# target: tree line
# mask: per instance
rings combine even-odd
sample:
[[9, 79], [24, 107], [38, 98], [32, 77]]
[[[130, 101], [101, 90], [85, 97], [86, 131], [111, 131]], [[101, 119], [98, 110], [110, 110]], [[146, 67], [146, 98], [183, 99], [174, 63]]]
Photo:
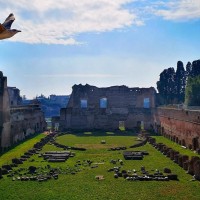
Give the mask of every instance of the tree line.
[[158, 82], [157, 83], [157, 87], [159, 94], [159, 99], [161, 104], [175, 104], [186, 103], [187, 105], [196, 106], [200, 106], [200, 60], [196, 60], [191, 63], [192, 62], [188, 62], [185, 68], [182, 61], [178, 61], [177, 63], [177, 67], [176, 71], [173, 67], [165, 69], [160, 73], [160, 78]]

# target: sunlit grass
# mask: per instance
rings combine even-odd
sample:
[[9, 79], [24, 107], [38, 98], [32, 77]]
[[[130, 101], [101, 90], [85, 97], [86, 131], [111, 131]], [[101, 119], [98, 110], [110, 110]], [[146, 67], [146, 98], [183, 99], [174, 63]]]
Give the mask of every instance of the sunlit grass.
[[21, 157], [19, 156], [23, 155], [23, 153], [32, 148], [33, 148], [33, 146], [36, 142], [40, 141], [41, 137], [42, 138], [46, 136], [44, 134], [40, 134], [35, 137], [27, 141], [23, 142], [14, 148], [0, 156], [0, 165], [6, 164], [11, 162], [11, 159], [14, 158]]
[[85, 135], [92, 135], [92, 132], [84, 132]]
[[106, 132], [107, 135], [114, 135], [116, 133], [112, 132]]
[[[38, 182], [31, 182], [13, 181], [5, 176], [0, 182], [0, 199], [10, 199], [14, 200], [19, 199], [21, 200], [26, 199], [53, 199], [86, 200], [90, 199], [95, 200], [99, 199], [106, 200], [125, 200], [130, 199], [153, 200], [190, 199], [200, 199], [200, 182], [190, 182], [193, 176], [186, 174], [184, 170], [168, 158], [164, 156], [150, 145], [148, 144], [134, 150], [145, 150], [149, 152], [149, 156], [145, 156], [143, 160], [133, 160], [127, 161], [123, 159], [122, 151], [108, 151], [108, 147], [112, 146], [130, 146], [137, 142], [135, 136], [131, 136], [131, 133], [123, 136], [124, 132], [121, 134], [107, 134], [98, 132], [96, 136], [94, 131], [92, 135], [78, 134], [71, 134], [63, 135], [57, 138], [56, 141], [63, 144], [71, 146], [83, 146], [87, 148], [87, 150], [83, 152], [75, 150], [76, 156], [67, 160], [65, 163], [50, 163], [51, 167], [59, 167], [65, 169], [70, 166], [72, 169], [78, 160], [82, 161], [87, 159], [91, 160], [95, 163], [100, 163], [97, 168], [92, 169], [89, 167], [80, 166], [81, 171], [75, 175], [67, 174], [63, 174], [59, 175], [59, 179], [40, 183]], [[131, 170], [135, 169], [140, 170], [141, 166], [145, 166], [147, 170], [151, 173], [156, 169], [163, 171], [164, 166], [170, 168], [172, 172], [178, 175], [179, 181], [160, 182], [152, 181], [143, 181], [129, 182], [122, 178], [114, 179], [113, 172], [107, 172], [107, 170], [116, 166], [110, 163], [110, 159], [121, 159], [125, 161], [121, 169]], [[20, 155], [33, 145], [33, 140], [26, 143], [24, 145], [16, 147], [10, 152], [0, 158], [0, 163], [5, 163], [5, 160], [9, 161], [9, 154], [13, 152], [18, 153], [14, 155]], [[44, 167], [49, 163], [40, 158], [35, 154], [31, 159], [36, 160], [30, 163], [30, 159], [19, 167], [28, 167], [31, 165]], [[47, 143], [44, 147], [42, 151], [57, 150], [63, 150]], [[173, 143], [160, 136], [158, 141], [165, 143], [171, 144]], [[101, 181], [97, 181], [95, 178], [96, 175], [103, 175], [105, 179]], [[101, 140], [105, 140], [107, 144], [101, 144]], [[35, 142], [39, 140], [40, 135], [35, 138]]]

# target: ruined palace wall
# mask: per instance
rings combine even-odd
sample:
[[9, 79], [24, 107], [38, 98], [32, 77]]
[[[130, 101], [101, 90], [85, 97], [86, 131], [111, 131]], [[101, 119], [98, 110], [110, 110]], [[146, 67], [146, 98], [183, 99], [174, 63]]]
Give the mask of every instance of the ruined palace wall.
[[200, 111], [184, 110], [178, 109], [162, 108], [158, 108], [157, 111], [157, 118], [158, 118], [160, 122], [161, 130], [162, 134], [168, 137], [169, 137], [176, 142], [183, 145], [193, 149], [195, 150], [200, 147]]
[[[41, 110], [38, 105], [28, 106], [19, 106], [21, 98], [20, 96], [19, 89], [18, 89], [14, 87], [7, 87], [7, 77], [4, 77], [2, 72], [0, 72], [0, 151], [4, 151], [7, 147], [9, 147], [14, 143], [18, 141], [22, 140], [26, 137], [36, 132], [42, 132], [45, 128], [46, 130], [46, 123], [43, 112]], [[13, 106], [15, 105], [15, 107], [10, 107]]]
[[67, 108], [65, 109], [61, 109], [61, 111], [60, 126], [61, 130], [68, 129], [103, 129], [101, 130], [118, 129], [119, 127], [119, 121], [124, 121], [124, 126], [128, 129], [136, 128], [138, 126], [138, 122], [144, 121], [144, 128], [146, 129], [150, 129], [153, 124], [152, 111], [151, 109], [144, 109], [140, 108], [132, 110], [127, 109], [127, 113], [122, 114], [116, 113], [112, 113], [112, 109], [107, 109], [103, 111], [92, 111], [86, 110], [81, 111], [78, 109], [74, 109], [72, 110]]
[[108, 100], [108, 108], [124, 108], [128, 107], [137, 108], [143, 108], [143, 102], [144, 98], [150, 98], [150, 108], [156, 107], [155, 106], [155, 102], [154, 98], [155, 90], [152, 86], [152, 88], [129, 88], [125, 86], [115, 86], [104, 88], [99, 88], [94, 86], [86, 85], [85, 86], [81, 85], [74, 85], [73, 87], [73, 91], [71, 96], [67, 107], [70, 108], [80, 108], [80, 99], [83, 99], [88, 100], [88, 108], [99, 108], [99, 100], [102, 98], [107, 98]]
[[[93, 86], [85, 85], [75, 85], [72, 92], [67, 108], [61, 109], [60, 116], [60, 126], [61, 130], [68, 129], [119, 129], [119, 121], [123, 121], [126, 128], [134, 128], [138, 126], [138, 122], [144, 122], [145, 128], [149, 129], [153, 123], [153, 117], [152, 110], [155, 106], [154, 98], [155, 96], [155, 88], [129, 88], [125, 86], [116, 86], [105, 88], [98, 88]], [[107, 104], [106, 108], [100, 108], [100, 99], [105, 98], [107, 99]], [[144, 99], [149, 97], [149, 108], [144, 108]], [[81, 100], [87, 100], [87, 108], [81, 108]]]
[[11, 143], [13, 144], [24, 139], [29, 136], [35, 133], [39, 132], [43, 132], [46, 128], [46, 122], [44, 117], [44, 113], [41, 111], [39, 107], [31, 106], [23, 106], [19, 107], [19, 106], [11, 109]]

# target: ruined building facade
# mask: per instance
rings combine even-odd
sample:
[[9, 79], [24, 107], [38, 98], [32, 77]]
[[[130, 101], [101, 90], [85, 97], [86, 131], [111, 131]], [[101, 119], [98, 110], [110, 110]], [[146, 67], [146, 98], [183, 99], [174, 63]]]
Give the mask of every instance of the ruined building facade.
[[2, 151], [8, 147], [9, 147], [18, 142], [35, 133], [42, 132], [46, 129], [46, 122], [43, 113], [38, 105], [34, 105], [24, 106], [21, 105], [21, 100], [20, 93], [19, 89], [18, 89], [14, 87], [7, 87], [7, 78], [3, 76], [3, 72], [0, 72], [0, 151]]
[[10, 140], [11, 144], [13, 144], [20, 141], [33, 134], [45, 131], [46, 129], [46, 122], [44, 116], [44, 114], [39, 106], [40, 105], [30, 105], [26, 106], [22, 106], [12, 107], [10, 111], [11, 115], [10, 121], [11, 123], [11, 128], [10, 132], [11, 136]]
[[10, 145], [10, 129], [11, 125], [10, 118], [10, 110], [9, 95], [7, 87], [7, 77], [4, 77], [2, 72], [0, 70], [0, 150], [5, 147], [11, 146]]
[[134, 129], [138, 127], [142, 127], [145, 129], [152, 129], [156, 132], [163, 135], [168, 138], [181, 145], [185, 146], [190, 149], [195, 150], [200, 149], [200, 110], [192, 110], [178, 109], [163, 107], [156, 107], [155, 103], [156, 96], [156, 92], [154, 88], [129, 88], [125, 86], [116, 86], [104, 88], [100, 88], [88, 85], [74, 85], [70, 99], [66, 108], [61, 109], [60, 118], [57, 117], [52, 120], [53, 125], [57, 128], [59, 123], [59, 129], [63, 131], [71, 129], [74, 130], [95, 130], [93, 129], [110, 130], [119, 129], [119, 125], [123, 125], [125, 129]]
[[61, 109], [60, 116], [60, 130], [73, 129], [77, 129], [92, 130], [97, 129], [106, 130], [117, 129], [121, 126], [123, 126], [127, 129], [135, 128], [141, 125], [146, 129], [150, 129], [153, 125], [153, 112], [155, 108], [155, 95], [156, 91], [153, 87], [149, 88], [129, 88], [125, 86], [116, 86], [104, 88], [99, 88], [94, 86], [86, 85], [74, 85], [73, 90], [68, 103], [67, 108]]
[[17, 106], [22, 104], [22, 97], [20, 95], [20, 90], [18, 88], [14, 87], [7, 87], [8, 92], [9, 96], [9, 102], [10, 106]]

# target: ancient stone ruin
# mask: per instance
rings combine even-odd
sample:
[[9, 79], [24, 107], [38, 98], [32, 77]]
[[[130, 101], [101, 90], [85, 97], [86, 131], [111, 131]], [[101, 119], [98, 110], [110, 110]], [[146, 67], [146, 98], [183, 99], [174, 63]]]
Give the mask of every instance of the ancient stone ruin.
[[0, 72], [0, 128], [0, 152], [20, 141], [21, 141], [30, 136], [36, 133], [43, 132], [47, 127], [45, 119], [44, 114], [39, 106], [40, 105], [30, 105], [25, 106], [20, 103], [22, 103], [20, 95], [20, 90], [15, 87], [7, 87], [7, 77], [3, 76], [3, 72]]
[[91, 130], [97, 129], [106, 130], [116, 130], [122, 127], [129, 129], [137, 128], [142, 126], [146, 129], [150, 129], [153, 125], [153, 110], [155, 107], [155, 96], [156, 92], [153, 87], [149, 88], [129, 88], [126, 86], [116, 86], [105, 88], [99, 88], [94, 86], [86, 85], [74, 85], [73, 90], [68, 103], [67, 108], [61, 109], [60, 122], [60, 130], [74, 129]]
[[73, 157], [74, 155], [75, 154], [69, 151], [49, 151], [41, 154], [45, 161], [46, 159], [49, 162], [65, 162], [69, 157]]
[[200, 157], [196, 156], [194, 156], [190, 159], [189, 160], [189, 156], [180, 154], [178, 151], [173, 150], [173, 149], [168, 147], [164, 144], [160, 143], [156, 143], [156, 142], [155, 138], [149, 137], [148, 138], [148, 142], [159, 151], [163, 154], [170, 158], [173, 161], [185, 170], [188, 172], [186, 173], [193, 175], [196, 180], [200, 180]]
[[142, 160], [144, 156], [144, 155], [148, 155], [150, 154], [146, 151], [124, 151], [123, 154], [125, 160]]

